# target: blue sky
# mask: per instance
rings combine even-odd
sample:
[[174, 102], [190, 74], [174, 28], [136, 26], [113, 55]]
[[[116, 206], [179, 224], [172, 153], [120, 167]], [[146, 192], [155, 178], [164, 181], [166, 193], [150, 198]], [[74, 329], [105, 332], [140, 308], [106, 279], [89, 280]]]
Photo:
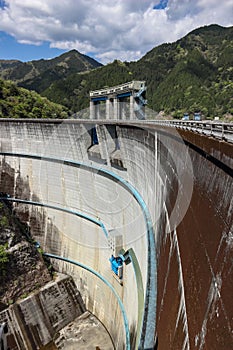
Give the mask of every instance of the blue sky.
[[6, 33], [1, 31], [0, 34], [0, 59], [16, 59], [21, 61], [36, 60], [43, 58], [48, 59], [58, 56], [67, 51], [55, 48], [49, 48], [49, 42], [46, 42], [40, 45], [24, 44], [19, 44], [15, 38]]
[[157, 10], [164, 9], [166, 8], [168, 4], [168, 0], [161, 0], [160, 2], [155, 5], [154, 5], [153, 9]]
[[226, 27], [233, 26], [233, 0], [227, 0], [222, 1], [214, 0], [110, 0], [0, 0], [0, 59], [17, 59], [23, 61], [43, 58], [47, 59], [52, 58], [72, 49], [76, 49], [82, 53], [89, 55], [103, 63], [111, 62], [115, 59], [131, 61], [138, 59], [154, 47], [166, 42], [173, 42], [185, 35], [192, 30], [198, 27], [215, 23]]

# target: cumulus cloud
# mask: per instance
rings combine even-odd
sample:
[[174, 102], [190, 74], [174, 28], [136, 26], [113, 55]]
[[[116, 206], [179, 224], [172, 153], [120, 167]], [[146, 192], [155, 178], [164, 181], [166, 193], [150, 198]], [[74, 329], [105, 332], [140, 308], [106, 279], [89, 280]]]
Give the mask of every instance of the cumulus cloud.
[[0, 30], [4, 31], [15, 37], [19, 42], [39, 45], [43, 42], [49, 42], [51, 47], [65, 49], [76, 49], [85, 54], [91, 53], [105, 64], [115, 59], [128, 60], [128, 61], [137, 59], [154, 47], [164, 42], [170, 42], [176, 40], [195, 28], [206, 24], [217, 23], [224, 26], [229, 26], [233, 24], [233, 5], [232, 0], [221, 1], [217, 0], [159, 0], [147, 0], [143, 1], [139, 0], [55, 0], [5, 0], [4, 5], [0, 9]]

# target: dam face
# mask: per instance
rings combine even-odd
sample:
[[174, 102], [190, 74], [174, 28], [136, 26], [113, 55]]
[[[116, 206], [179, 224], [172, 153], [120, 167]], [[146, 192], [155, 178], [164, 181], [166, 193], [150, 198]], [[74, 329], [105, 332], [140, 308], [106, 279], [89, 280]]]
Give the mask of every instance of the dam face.
[[[18, 216], [30, 226], [33, 238], [38, 241], [45, 252], [54, 256], [53, 262], [59, 271], [72, 276], [87, 308], [104, 324], [112, 339], [116, 349], [231, 349], [233, 344], [232, 325], [233, 308], [232, 301], [233, 290], [232, 257], [233, 245], [232, 222], [233, 195], [232, 176], [232, 144], [187, 130], [152, 123], [72, 120], [59, 121], [23, 120], [0, 120], [0, 192], [8, 194]], [[109, 258], [123, 256], [122, 276], [114, 274]]]

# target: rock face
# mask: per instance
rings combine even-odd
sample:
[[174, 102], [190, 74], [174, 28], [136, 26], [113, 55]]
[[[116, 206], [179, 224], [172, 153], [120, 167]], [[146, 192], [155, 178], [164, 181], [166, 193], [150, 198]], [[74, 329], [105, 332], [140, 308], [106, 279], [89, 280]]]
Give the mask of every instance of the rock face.
[[0, 311], [16, 301], [20, 297], [25, 297], [34, 290], [39, 288], [52, 279], [52, 277], [41, 255], [36, 248], [33, 243], [28, 241], [29, 237], [27, 225], [22, 224], [12, 213], [10, 208], [4, 202], [0, 202], [0, 245], [5, 252], [6, 262], [0, 264], [0, 273], [1, 277], [0, 292], [1, 305], [0, 306]]

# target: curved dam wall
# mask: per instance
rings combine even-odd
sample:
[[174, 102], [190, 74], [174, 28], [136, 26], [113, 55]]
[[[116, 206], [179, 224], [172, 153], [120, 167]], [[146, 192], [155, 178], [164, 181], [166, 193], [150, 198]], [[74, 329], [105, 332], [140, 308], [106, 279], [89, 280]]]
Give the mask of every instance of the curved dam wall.
[[[215, 349], [232, 347], [232, 267], [231, 263], [233, 243], [232, 228], [232, 145], [227, 143], [188, 131], [152, 124], [113, 122], [56, 121], [0, 120], [1, 191], [22, 202], [15, 202], [14, 207], [20, 218], [29, 223], [34, 240], [39, 241], [45, 252], [61, 256], [78, 262], [94, 270], [96, 275], [83, 268], [60, 260], [55, 260], [58, 269], [73, 276], [87, 308], [99, 318], [108, 330], [117, 349], [127, 348], [127, 332], [131, 343], [131, 349]], [[131, 263], [123, 266], [123, 285], [112, 272], [109, 260], [111, 255], [129, 252]], [[148, 227], [152, 223], [154, 241], [149, 238]], [[116, 293], [122, 301], [122, 305], [116, 297]], [[148, 209], [149, 216], [144, 213]]]

